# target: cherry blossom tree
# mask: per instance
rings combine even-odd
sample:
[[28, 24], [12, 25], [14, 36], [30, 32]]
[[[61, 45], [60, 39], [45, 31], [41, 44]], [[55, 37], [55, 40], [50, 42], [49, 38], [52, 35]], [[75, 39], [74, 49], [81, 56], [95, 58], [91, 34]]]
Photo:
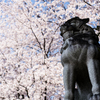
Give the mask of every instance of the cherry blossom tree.
[[60, 35], [60, 31], [59, 29], [61, 24], [65, 22], [67, 20], [73, 17], [78, 16], [81, 18], [90, 18], [90, 22], [89, 25], [96, 29], [96, 33], [98, 34], [100, 30], [99, 25], [100, 27], [100, 9], [99, 11], [100, 4], [99, 0], [34, 0], [36, 1], [28, 0], [1, 0], [0, 3], [0, 92], [0, 99], [3, 100], [17, 100], [15, 99], [22, 100], [22, 99], [29, 100], [63, 100], [64, 89], [63, 86], [62, 71], [63, 67], [61, 66], [60, 57], [60, 50], [62, 43], [62, 38]]

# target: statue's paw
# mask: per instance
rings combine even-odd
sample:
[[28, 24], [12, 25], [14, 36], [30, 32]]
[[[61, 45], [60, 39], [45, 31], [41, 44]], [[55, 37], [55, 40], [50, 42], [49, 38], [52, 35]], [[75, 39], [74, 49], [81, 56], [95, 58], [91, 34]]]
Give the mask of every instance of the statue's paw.
[[100, 94], [94, 94], [96, 95], [92, 95], [89, 100], [100, 100]]

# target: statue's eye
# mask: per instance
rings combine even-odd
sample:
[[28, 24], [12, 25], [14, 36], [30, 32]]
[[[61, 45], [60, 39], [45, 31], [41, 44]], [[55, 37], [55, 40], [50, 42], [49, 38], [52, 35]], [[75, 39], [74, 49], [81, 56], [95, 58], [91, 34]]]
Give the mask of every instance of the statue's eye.
[[84, 30], [88, 31], [88, 28], [87, 28]]

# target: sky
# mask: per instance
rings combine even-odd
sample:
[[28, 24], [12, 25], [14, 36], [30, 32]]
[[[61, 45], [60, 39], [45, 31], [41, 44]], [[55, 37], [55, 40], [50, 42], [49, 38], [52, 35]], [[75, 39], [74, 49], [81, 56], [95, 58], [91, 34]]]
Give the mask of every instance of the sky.
[[34, 5], [35, 0], [31, 0], [31, 1]]

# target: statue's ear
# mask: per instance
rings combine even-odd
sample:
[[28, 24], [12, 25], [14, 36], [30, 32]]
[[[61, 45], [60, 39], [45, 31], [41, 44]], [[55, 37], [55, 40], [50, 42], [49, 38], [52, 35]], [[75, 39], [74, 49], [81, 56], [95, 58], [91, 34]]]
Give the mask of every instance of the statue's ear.
[[73, 18], [72, 18], [66, 21], [65, 24], [70, 24], [72, 22], [70, 21], [76, 20], [80, 20], [80, 18], [79, 17], [75, 17]]
[[88, 23], [89, 22], [89, 18], [84, 18], [86, 19], [82, 19], [84, 23]]

